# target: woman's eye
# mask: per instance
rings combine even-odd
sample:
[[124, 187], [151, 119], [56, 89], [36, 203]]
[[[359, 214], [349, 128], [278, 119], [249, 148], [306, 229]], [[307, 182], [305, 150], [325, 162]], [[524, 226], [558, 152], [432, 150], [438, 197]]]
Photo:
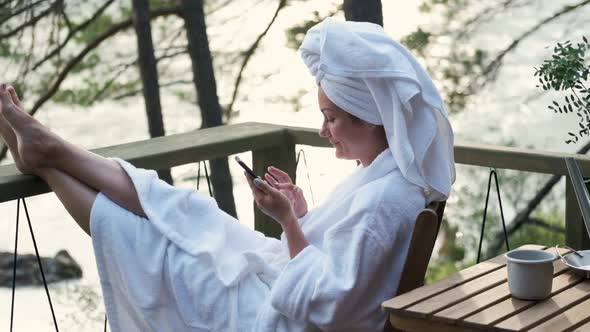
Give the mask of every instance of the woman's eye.
[[335, 119], [333, 118], [329, 118], [328, 117], [327, 122], [334, 122]]

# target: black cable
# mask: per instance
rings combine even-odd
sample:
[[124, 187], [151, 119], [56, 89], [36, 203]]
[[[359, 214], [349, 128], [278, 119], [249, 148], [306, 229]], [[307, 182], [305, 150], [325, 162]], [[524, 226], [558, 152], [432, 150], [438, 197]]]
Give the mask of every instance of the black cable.
[[510, 251], [509, 243], [508, 242], [508, 238], [504, 216], [501, 198], [499, 187], [499, 183], [496, 172], [494, 172], [494, 177], [495, 179], [497, 192], [499, 205], [501, 214], [503, 230], [504, 234], [507, 251]]
[[506, 229], [504, 216], [499, 187], [499, 183], [495, 169], [491, 169], [489, 178], [486, 198], [483, 217], [479, 245], [477, 259], [477, 263], [481, 262], [480, 261], [484, 234], [487, 211], [491, 187], [492, 176], [494, 177], [496, 185], [497, 193], [499, 204], [502, 223], [507, 251], [510, 250], [509, 246], [507, 233]]
[[10, 332], [14, 331], [13, 330], [14, 306], [15, 291], [16, 277], [17, 255], [18, 247], [18, 237], [19, 223], [20, 203], [20, 199], [18, 199], [17, 202], [16, 225], [14, 253], [13, 265], [13, 269], [12, 292], [11, 306], [10, 327]]
[[41, 274], [43, 280], [44, 286], [48, 299], [51, 311], [54, 324], [56, 331], [59, 331], [54, 311], [51, 299], [43, 269], [37, 246], [36, 241], [32, 227], [25, 199], [22, 198], [24, 208], [28, 223], [33, 243], [38, 263]]
[[305, 153], [303, 149], [300, 149], [297, 155], [296, 160], [295, 169], [297, 170], [301, 154], [303, 156], [303, 160], [306, 168], [306, 173], [308, 181], [308, 184], [311, 196], [312, 202], [312, 203], [315, 207], [315, 201], [313, 191], [311, 186], [311, 182], [309, 172], [309, 168], [306, 159]]
[[198, 192], [199, 191], [200, 183], [201, 166], [201, 162], [198, 162], [197, 175], [197, 182], [196, 186]]
[[208, 171], [207, 165], [206, 161], [203, 161], [205, 172], [207, 182], [210, 196], [214, 198], [215, 198], [213, 193], [212, 190], [211, 184]]
[[[202, 161], [202, 162], [204, 165], [205, 172], [206, 178], [207, 183], [210, 196], [214, 198], [214, 196], [212, 190], [210, 179], [207, 166], [206, 161]], [[196, 186], [198, 192], [200, 186], [201, 162], [198, 163], [197, 176], [197, 184]]]

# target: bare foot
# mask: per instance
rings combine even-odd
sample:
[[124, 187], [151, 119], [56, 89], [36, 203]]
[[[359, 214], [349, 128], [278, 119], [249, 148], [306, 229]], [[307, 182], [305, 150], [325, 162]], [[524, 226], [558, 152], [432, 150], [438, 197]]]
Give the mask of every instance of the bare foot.
[[[7, 130], [5, 135], [3, 130], [2, 135], [7, 142], [15, 159], [15, 163], [18, 159], [17, 166], [21, 171], [30, 173], [49, 164], [59, 150], [61, 143], [60, 138], [51, 132], [39, 122], [24, 111], [13, 88], [9, 87], [4, 84], [0, 84], [0, 115], [5, 119], [4, 123], [9, 125], [13, 130], [13, 137]], [[14, 142], [16, 137], [16, 149]]]
[[[12, 155], [17, 168], [24, 174], [33, 174], [32, 170], [26, 167], [23, 163], [18, 152], [17, 139], [14, 131], [7, 121], [1, 113], [1, 103], [0, 106], [0, 134], [4, 140], [10, 151]], [[10, 93], [15, 90], [11, 87], [8, 89], [12, 100], [14, 104], [20, 106], [20, 102], [17, 97], [16, 101], [12, 96], [16, 96], [16, 93]]]
[[4, 116], [0, 114], [0, 134], [4, 140], [9, 149], [11, 153], [17, 168], [24, 174], [33, 174], [32, 170], [24, 166], [19, 154], [18, 153], [17, 139], [12, 128], [8, 123], [4, 117]]

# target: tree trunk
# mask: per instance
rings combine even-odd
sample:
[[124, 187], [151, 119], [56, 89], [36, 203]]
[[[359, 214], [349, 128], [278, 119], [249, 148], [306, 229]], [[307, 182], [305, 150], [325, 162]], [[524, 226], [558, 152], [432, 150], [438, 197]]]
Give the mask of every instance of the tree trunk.
[[[158, 74], [151, 32], [150, 21], [149, 0], [133, 0], [133, 22], [137, 37], [138, 49], [138, 61], [142, 83], [143, 94], [146, 107], [146, 112], [150, 137], [165, 136], [165, 131], [162, 116], [159, 89]], [[172, 184], [172, 177], [169, 169], [167, 170], [159, 170], [158, 173], [160, 179]]]
[[[192, 63], [193, 79], [197, 93], [202, 120], [202, 127], [212, 127], [222, 125], [222, 111], [219, 103], [211, 55], [209, 47], [202, 0], [181, 0], [182, 15], [184, 19], [188, 42], [188, 51]], [[233, 195], [233, 187], [227, 157], [210, 160], [213, 191], [218, 204], [221, 209], [232, 216], [236, 216], [235, 205]]]
[[383, 26], [382, 4], [380, 0], [343, 0], [343, 7], [345, 14], [345, 18], [347, 21], [368, 22], [374, 23]]

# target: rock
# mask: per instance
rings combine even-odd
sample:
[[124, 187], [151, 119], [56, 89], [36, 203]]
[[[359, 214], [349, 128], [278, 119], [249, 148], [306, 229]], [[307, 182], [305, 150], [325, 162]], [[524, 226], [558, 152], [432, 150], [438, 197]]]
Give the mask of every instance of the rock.
[[[45, 257], [40, 258], [47, 283], [56, 282], [69, 279], [78, 279], [82, 277], [82, 270], [80, 266], [71, 256], [66, 250], [60, 250], [53, 258]], [[39, 269], [37, 256], [31, 254], [17, 255], [15, 286], [36, 286], [43, 285], [43, 280]], [[4, 252], [0, 252], [0, 287], [12, 287], [13, 279], [13, 271], [14, 253]]]

